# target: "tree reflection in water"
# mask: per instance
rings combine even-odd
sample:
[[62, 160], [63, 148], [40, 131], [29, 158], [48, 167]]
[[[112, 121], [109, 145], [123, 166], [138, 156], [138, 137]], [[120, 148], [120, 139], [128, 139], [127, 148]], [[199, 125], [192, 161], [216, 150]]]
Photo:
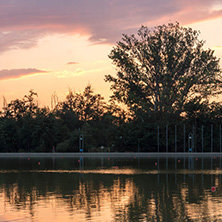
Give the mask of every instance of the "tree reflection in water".
[[[41, 160], [41, 167], [36, 166], [37, 160], [28, 161], [23, 159], [17, 160], [3, 160], [0, 165], [2, 170], [0, 176], [0, 208], [4, 208], [4, 216], [21, 212], [28, 218], [33, 221], [43, 221], [47, 218], [53, 218], [54, 221], [60, 221], [62, 216], [63, 221], [70, 221], [74, 219], [77, 221], [85, 220], [98, 221], [163, 221], [222, 220], [221, 178], [220, 159], [187, 159], [170, 159], [166, 161], [166, 159], [139, 159], [114, 159], [101, 161], [98, 159], [84, 159], [84, 166], [80, 169], [77, 161], [73, 159], [58, 159], [54, 160], [48, 159]], [[216, 192], [212, 193], [210, 187], [214, 185], [216, 188]], [[7, 169], [7, 163], [10, 167]]]

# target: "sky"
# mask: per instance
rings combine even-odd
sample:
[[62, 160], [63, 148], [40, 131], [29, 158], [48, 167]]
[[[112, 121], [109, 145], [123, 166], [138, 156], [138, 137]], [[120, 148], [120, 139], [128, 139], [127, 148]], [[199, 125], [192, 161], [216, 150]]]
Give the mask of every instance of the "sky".
[[[120, 39], [123, 33], [130, 34], [135, 34], [142, 24], [151, 28], [155, 26], [177, 21], [183, 26], [192, 28], [201, 31], [200, 39], [206, 40], [205, 49], [210, 48], [215, 50], [215, 55], [222, 60], [222, 6], [222, 0], [134, 0], [0, 0], [0, 108], [3, 103], [3, 96], [9, 102], [17, 98], [21, 98], [25, 95], [32, 89], [38, 93], [38, 101], [40, 106], [50, 106], [52, 94], [56, 94], [62, 102], [70, 89], [78, 92], [83, 91], [86, 86], [90, 83], [96, 94], [100, 93], [107, 101], [111, 95], [110, 84], [105, 82], [104, 78], [106, 74], [115, 74], [116, 70], [108, 56], [111, 50]], [[219, 62], [222, 68], [222, 61]]]

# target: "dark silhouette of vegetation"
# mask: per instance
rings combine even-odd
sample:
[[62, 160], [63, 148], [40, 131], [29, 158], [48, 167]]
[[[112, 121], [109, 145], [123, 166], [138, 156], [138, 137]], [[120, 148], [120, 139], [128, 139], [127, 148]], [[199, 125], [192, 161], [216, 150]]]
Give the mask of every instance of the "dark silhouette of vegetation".
[[32, 90], [21, 99], [14, 100], [7, 104], [4, 98], [4, 106], [1, 112], [0, 123], [0, 152], [51, 152], [54, 146], [56, 152], [79, 152], [80, 134], [84, 140], [84, 152], [95, 151], [183, 151], [188, 149], [188, 134], [192, 134], [194, 151], [221, 151], [221, 140], [222, 106], [220, 102], [210, 102], [214, 96], [221, 95], [222, 75], [218, 59], [214, 56], [214, 52], [210, 49], [204, 50], [204, 41], [198, 40], [199, 32], [188, 28], [183, 28], [177, 23], [159, 26], [152, 31], [143, 26], [138, 32], [138, 38], [134, 35], [123, 35], [122, 41], [118, 42], [109, 55], [118, 71], [116, 76], [107, 75], [105, 80], [111, 83], [113, 94], [109, 103], [105, 102], [103, 97], [99, 94], [95, 94], [92, 88], [89, 84], [82, 93], [77, 93], [71, 90], [64, 101], [58, 102], [58, 97], [53, 102], [52, 109], [39, 107], [36, 101], [37, 94]]
[[219, 60], [213, 54], [211, 49], [206, 50], [202, 49], [205, 42], [198, 40], [199, 33], [189, 28], [182, 28], [178, 23], [174, 24], [170, 24], [157, 27], [152, 31], [143, 26], [138, 32], [138, 38], [133, 35], [123, 35], [122, 41], [118, 42], [116, 47], [114, 47], [109, 56], [113, 61], [117, 68], [117, 78], [107, 74], [106, 81], [112, 82], [113, 98], [127, 105], [133, 115], [144, 114], [155, 112], [180, 114], [188, 111], [190, 105], [197, 104], [201, 105], [209, 100], [210, 97], [221, 94], [222, 78], [219, 66]]

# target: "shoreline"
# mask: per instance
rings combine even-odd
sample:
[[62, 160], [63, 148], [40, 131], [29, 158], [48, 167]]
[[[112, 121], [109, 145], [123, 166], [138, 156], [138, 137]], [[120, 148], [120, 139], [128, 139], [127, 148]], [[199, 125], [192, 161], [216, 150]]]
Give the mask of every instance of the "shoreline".
[[176, 153], [172, 152], [164, 153], [156, 153], [152, 152], [136, 153], [118, 152], [108, 153], [98, 153], [92, 152], [94, 153], [0, 153], [0, 158], [52, 158], [78, 158], [82, 157], [91, 158], [101, 158], [105, 157], [114, 158], [132, 158], [136, 157], [143, 158], [151, 157], [156, 158], [164, 158], [169, 157], [167, 158], [184, 157], [222, 157], [222, 153], [218, 152], [213, 153], [209, 152], [198, 153], [186, 153], [180, 152]]

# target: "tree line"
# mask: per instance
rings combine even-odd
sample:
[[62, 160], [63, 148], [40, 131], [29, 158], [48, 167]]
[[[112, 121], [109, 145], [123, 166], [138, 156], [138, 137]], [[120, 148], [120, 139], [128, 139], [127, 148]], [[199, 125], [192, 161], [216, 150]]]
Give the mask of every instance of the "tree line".
[[199, 32], [191, 29], [182, 27], [178, 23], [158, 26], [151, 30], [143, 25], [136, 35], [124, 35], [112, 50], [109, 56], [117, 70], [116, 76], [106, 75], [104, 80], [111, 83], [112, 94], [109, 102], [105, 102], [101, 95], [95, 93], [89, 84], [81, 94], [70, 90], [64, 101], [56, 102], [51, 110], [47, 107], [39, 107], [36, 99], [37, 93], [32, 90], [21, 99], [16, 99], [4, 104], [1, 112], [0, 123], [0, 152], [51, 152], [53, 148], [58, 152], [79, 152], [80, 136], [84, 139], [83, 147], [85, 152], [96, 151], [158, 151], [166, 151], [166, 139], [169, 146], [169, 151], [182, 151], [188, 147], [187, 136], [191, 133], [194, 137], [195, 148], [198, 152], [203, 144], [204, 135], [204, 151], [207, 151], [212, 144], [212, 135], [216, 138], [213, 142], [216, 151], [221, 143], [222, 103], [214, 101], [215, 96], [221, 96], [222, 74], [219, 64], [219, 59], [214, 56], [214, 51], [210, 49], [204, 49], [204, 41], [198, 39]]

